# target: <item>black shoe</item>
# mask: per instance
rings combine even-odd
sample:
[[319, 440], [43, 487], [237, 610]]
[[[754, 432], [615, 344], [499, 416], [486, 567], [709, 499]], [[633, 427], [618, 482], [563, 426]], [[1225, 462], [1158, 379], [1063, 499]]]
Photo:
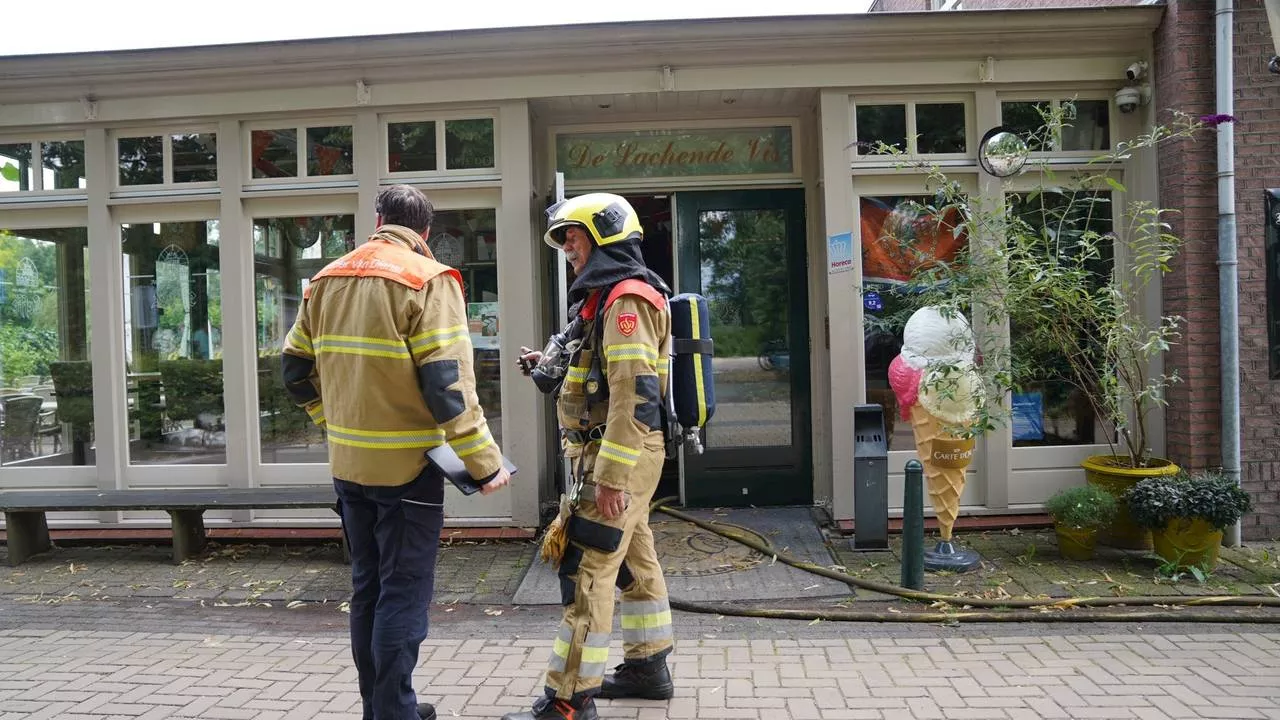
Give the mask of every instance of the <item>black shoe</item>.
[[420, 720], [436, 720], [437, 716], [434, 706], [429, 703], [419, 703], [417, 707], [417, 713]]
[[615, 672], [604, 677], [601, 690], [597, 696], [602, 699], [634, 698], [638, 699], [665, 700], [672, 698], [674, 694], [674, 686], [665, 658], [644, 662], [625, 662], [615, 668]]
[[588, 698], [576, 704], [563, 700], [543, 697], [534, 702], [532, 710], [506, 714], [501, 720], [598, 720], [598, 716], [594, 702], [592, 698]]

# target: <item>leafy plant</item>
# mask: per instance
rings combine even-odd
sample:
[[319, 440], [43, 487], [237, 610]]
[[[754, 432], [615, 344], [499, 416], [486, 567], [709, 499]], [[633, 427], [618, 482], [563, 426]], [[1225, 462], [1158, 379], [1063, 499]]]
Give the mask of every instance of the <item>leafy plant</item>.
[[1223, 474], [1216, 472], [1204, 472], [1192, 474], [1183, 471], [1173, 476], [1146, 478], [1126, 492], [1125, 497], [1133, 522], [1150, 529], [1164, 528], [1172, 519], [1202, 519], [1215, 529], [1220, 530], [1235, 523], [1246, 513], [1252, 510], [1251, 496]]
[[1115, 497], [1110, 493], [1096, 486], [1086, 485], [1063, 489], [1051, 497], [1045, 504], [1046, 509], [1058, 524], [1074, 528], [1099, 528], [1108, 525], [1114, 517], [1117, 507]]
[[1208, 573], [1203, 569], [1195, 565], [1187, 565], [1181, 562], [1183, 557], [1179, 556], [1176, 560], [1162, 560], [1157, 569], [1157, 574], [1176, 583], [1189, 573], [1202, 586], [1208, 578]]
[[[1193, 137], [1206, 123], [1180, 113], [1171, 125], [1160, 126], [1086, 163], [1080, 171], [1057, 172], [1045, 161], [1038, 167], [1040, 183], [1027, 193], [1009, 194], [994, 205], [969, 195], [937, 165], [908, 162], [927, 173], [926, 185], [933, 198], [911, 211], [918, 216], [934, 218], [935, 227], [970, 238], [951, 260], [930, 257], [927, 249], [887, 236], [879, 241], [901, 245], [892, 252], [916, 253], [911, 279], [897, 290], [915, 306], [934, 305], [945, 315], [962, 314], [972, 319], [982, 379], [977, 417], [970, 427], [952, 429], [961, 434], [977, 435], [1009, 420], [1008, 394], [1057, 383], [1076, 390], [1105, 430], [1105, 438], [1118, 465], [1137, 468], [1153, 465], [1148, 426], [1150, 411], [1165, 404], [1167, 388], [1180, 380], [1176, 372], [1149, 373], [1150, 366], [1180, 338], [1181, 316], [1147, 317], [1139, 304], [1149, 287], [1168, 272], [1184, 241], [1171, 231], [1168, 210], [1133, 201], [1118, 213], [1112, 210], [1112, 194], [1126, 192], [1114, 173], [1132, 155]], [[1070, 102], [1058, 109], [1042, 108], [1044, 127], [1034, 135], [1056, 138], [1075, 115]], [[877, 152], [899, 155], [902, 151], [880, 144]]]

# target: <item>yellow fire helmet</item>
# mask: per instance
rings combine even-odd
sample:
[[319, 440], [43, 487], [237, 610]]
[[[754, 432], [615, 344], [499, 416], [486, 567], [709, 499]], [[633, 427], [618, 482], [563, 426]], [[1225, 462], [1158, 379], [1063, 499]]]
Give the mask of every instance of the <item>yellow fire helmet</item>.
[[548, 229], [544, 235], [544, 242], [556, 249], [561, 249], [564, 241], [564, 230], [571, 225], [579, 225], [585, 228], [598, 246], [634, 239], [641, 239], [643, 234], [638, 215], [626, 199], [618, 195], [606, 193], [591, 193], [563, 200], [546, 210], [548, 221]]

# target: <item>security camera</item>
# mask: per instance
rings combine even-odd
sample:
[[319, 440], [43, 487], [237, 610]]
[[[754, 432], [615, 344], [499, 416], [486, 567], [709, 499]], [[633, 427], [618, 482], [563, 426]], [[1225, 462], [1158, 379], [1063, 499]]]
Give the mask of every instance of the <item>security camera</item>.
[[1141, 105], [1142, 96], [1140, 89], [1134, 86], [1126, 86], [1115, 92], [1115, 101], [1118, 108], [1122, 113], [1132, 113]]
[[1147, 61], [1138, 61], [1129, 65], [1125, 70], [1126, 78], [1130, 81], [1137, 81], [1145, 77], [1149, 67]]

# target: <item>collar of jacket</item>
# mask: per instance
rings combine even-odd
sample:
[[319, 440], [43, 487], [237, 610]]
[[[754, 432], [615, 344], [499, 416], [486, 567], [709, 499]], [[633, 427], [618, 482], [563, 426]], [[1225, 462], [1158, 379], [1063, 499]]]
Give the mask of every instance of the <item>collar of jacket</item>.
[[402, 246], [412, 251], [420, 253], [429, 259], [435, 260], [424, 238], [416, 232], [406, 227], [392, 224], [385, 224], [378, 227], [370, 237], [369, 241], [378, 241]]

